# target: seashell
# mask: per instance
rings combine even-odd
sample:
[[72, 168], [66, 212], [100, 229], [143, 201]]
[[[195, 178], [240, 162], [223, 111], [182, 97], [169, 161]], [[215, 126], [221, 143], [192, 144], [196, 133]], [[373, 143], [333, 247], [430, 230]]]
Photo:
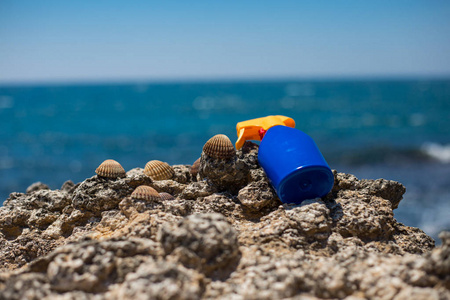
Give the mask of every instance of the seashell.
[[106, 160], [102, 163], [100, 165], [95, 171], [98, 176], [110, 178], [125, 177], [126, 173], [123, 167], [116, 161], [111, 159], [107, 159], [109, 160]]
[[224, 159], [225, 160], [233, 157], [236, 155], [236, 151], [231, 141], [227, 136], [222, 134], [218, 134], [209, 139], [205, 144], [203, 148], [203, 152], [207, 155], [214, 158]]
[[153, 188], [149, 186], [143, 185], [141, 185], [136, 188], [131, 195], [131, 198], [139, 200], [152, 201], [157, 201], [161, 200], [161, 197], [159, 193]]
[[164, 162], [156, 160], [152, 160], [147, 163], [144, 170], [144, 174], [150, 177], [154, 180], [165, 180], [170, 179], [174, 176], [175, 172], [173, 168], [168, 164]]
[[162, 200], [173, 200], [176, 198], [170, 194], [165, 192], [162, 192], [160, 193], [159, 194]]
[[193, 164], [190, 169], [190, 172], [193, 177], [196, 177], [199, 171], [200, 165], [200, 158], [198, 158]]

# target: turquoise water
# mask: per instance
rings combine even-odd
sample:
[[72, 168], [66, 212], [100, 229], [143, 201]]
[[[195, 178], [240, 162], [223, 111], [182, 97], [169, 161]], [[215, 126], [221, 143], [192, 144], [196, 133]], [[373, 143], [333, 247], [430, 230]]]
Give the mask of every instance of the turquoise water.
[[408, 225], [421, 227], [435, 237], [439, 230], [450, 228], [450, 129], [450, 80], [418, 81], [284, 81], [136, 84], [25, 86], [0, 86], [0, 201], [5, 200], [12, 191], [23, 191], [33, 182], [41, 181], [56, 189], [68, 179], [78, 182], [93, 175], [95, 169], [104, 159], [112, 158], [118, 161], [127, 169], [144, 166], [147, 161], [157, 159], [173, 164], [191, 164], [200, 155], [203, 143], [215, 134], [224, 133], [234, 141], [236, 137], [235, 126], [237, 122], [262, 116], [280, 114], [294, 118], [298, 128], [313, 137], [327, 160], [331, 168], [352, 173], [361, 178], [383, 178], [401, 181], [407, 188], [407, 193], [395, 215], [398, 219]]

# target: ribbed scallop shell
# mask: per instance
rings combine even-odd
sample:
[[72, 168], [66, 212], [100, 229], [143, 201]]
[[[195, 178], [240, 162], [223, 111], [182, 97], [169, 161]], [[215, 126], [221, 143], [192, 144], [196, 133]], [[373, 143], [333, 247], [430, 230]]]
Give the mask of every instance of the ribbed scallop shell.
[[161, 197], [159, 193], [153, 188], [149, 186], [143, 185], [141, 185], [136, 188], [131, 195], [131, 198], [140, 200], [151, 201], [157, 201], [161, 200]]
[[127, 174], [126, 173], [123, 167], [116, 161], [111, 159], [107, 159], [109, 160], [106, 160], [102, 163], [100, 165], [95, 171], [97, 175], [104, 177], [112, 178], [123, 177]]
[[162, 192], [160, 193], [159, 194], [162, 200], [173, 200], [176, 198], [170, 194], [165, 192]]
[[156, 160], [152, 160], [147, 163], [144, 170], [144, 174], [150, 177], [154, 180], [165, 180], [170, 179], [174, 176], [175, 172], [173, 168], [168, 164], [164, 162]]
[[214, 136], [206, 142], [203, 148], [203, 152], [209, 156], [215, 158], [223, 159], [225, 160], [233, 157], [237, 153], [231, 141], [227, 136], [222, 134], [219, 134]]
[[199, 171], [200, 165], [200, 158], [198, 158], [193, 164], [190, 169], [190, 172], [193, 177], [196, 177]]

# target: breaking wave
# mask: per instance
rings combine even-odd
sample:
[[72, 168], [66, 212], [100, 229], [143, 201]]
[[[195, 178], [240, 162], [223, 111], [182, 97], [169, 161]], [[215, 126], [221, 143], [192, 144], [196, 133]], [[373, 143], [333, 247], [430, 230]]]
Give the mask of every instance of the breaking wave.
[[421, 148], [422, 152], [431, 157], [443, 163], [450, 163], [450, 144], [444, 145], [443, 145], [436, 143], [428, 142], [424, 144], [423, 144]]

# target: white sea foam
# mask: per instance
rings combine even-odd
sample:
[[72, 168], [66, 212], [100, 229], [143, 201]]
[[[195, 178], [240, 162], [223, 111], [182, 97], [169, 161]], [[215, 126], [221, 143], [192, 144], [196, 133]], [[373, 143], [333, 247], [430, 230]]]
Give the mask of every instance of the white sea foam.
[[450, 144], [444, 145], [440, 145], [442, 144], [428, 142], [423, 145], [422, 144], [421, 150], [428, 155], [444, 163], [450, 163]]

